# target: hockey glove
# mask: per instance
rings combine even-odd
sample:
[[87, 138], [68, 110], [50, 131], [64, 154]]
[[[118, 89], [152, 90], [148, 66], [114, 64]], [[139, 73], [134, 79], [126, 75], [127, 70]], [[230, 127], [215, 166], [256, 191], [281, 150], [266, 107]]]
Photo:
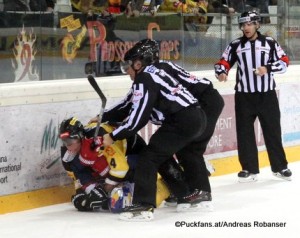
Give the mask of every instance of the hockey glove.
[[99, 147], [102, 151], [103, 149], [103, 137], [99, 136], [95, 137], [97, 138], [94, 138], [90, 145], [90, 149], [93, 150], [94, 150]]
[[87, 203], [88, 207], [92, 210], [97, 210], [102, 209], [106, 210], [108, 206], [108, 198], [107, 194], [103, 188], [99, 185], [98, 186], [91, 190], [89, 194], [88, 195]]
[[77, 191], [79, 192], [76, 192], [76, 194], [72, 196], [71, 201], [75, 207], [79, 211], [89, 211], [93, 210], [91, 208], [87, 206], [87, 202], [88, 196], [84, 193], [86, 192], [81, 191]]
[[224, 65], [219, 64], [215, 64], [214, 66], [215, 70], [215, 75], [217, 79], [219, 75], [223, 74], [223, 73], [227, 75], [227, 71]]

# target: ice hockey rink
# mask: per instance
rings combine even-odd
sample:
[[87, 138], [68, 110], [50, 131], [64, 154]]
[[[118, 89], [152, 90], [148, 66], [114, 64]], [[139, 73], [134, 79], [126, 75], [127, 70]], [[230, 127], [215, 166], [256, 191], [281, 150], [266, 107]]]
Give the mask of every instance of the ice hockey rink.
[[[118, 220], [118, 214], [102, 213], [87, 213], [77, 212], [70, 203], [50, 206], [26, 211], [0, 215], [0, 230], [1, 238], [86, 238], [99, 237], [118, 238], [122, 237], [137, 238], [159, 237], [166, 238], [182, 237], [191, 238], [196, 237], [233, 238], [262, 237], [269, 238], [286, 237], [290, 238], [299, 237], [300, 204], [300, 161], [288, 164], [293, 173], [293, 181], [282, 180], [273, 176], [269, 167], [262, 168], [256, 183], [238, 184], [236, 174], [212, 177], [211, 182], [213, 198], [214, 211], [203, 211], [184, 213], [177, 213], [173, 207], [162, 207], [154, 211], [155, 220], [145, 222], [127, 222]], [[275, 223], [277, 227], [268, 227]]]

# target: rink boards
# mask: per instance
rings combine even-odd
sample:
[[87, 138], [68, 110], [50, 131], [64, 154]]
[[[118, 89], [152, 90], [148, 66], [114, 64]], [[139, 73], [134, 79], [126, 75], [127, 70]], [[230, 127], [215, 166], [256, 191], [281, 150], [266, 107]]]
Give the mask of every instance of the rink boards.
[[[57, 138], [59, 123], [64, 119], [75, 115], [84, 123], [99, 113], [101, 103], [86, 78], [81, 79], [44, 81], [19, 83], [0, 84], [0, 118], [2, 122], [0, 126], [1, 139], [0, 144], [0, 214], [70, 201], [70, 196], [73, 191], [72, 182], [66, 175], [60, 161], [60, 142]], [[216, 82], [213, 71], [193, 72], [199, 76], [206, 77], [213, 81], [215, 86], [221, 93], [225, 101], [225, 107], [218, 121], [215, 132], [207, 148], [206, 157], [214, 166], [215, 170], [214, 176], [238, 172], [240, 168], [237, 158], [234, 111], [234, 80], [235, 72], [230, 72], [228, 82], [224, 83]], [[290, 66], [287, 73], [280, 75], [276, 75], [277, 88], [282, 116], [282, 135], [288, 161], [292, 162], [300, 159], [300, 83], [299, 79], [300, 71], [300, 66]], [[119, 100], [128, 92], [132, 81], [126, 76], [96, 78], [108, 100], [108, 106]], [[258, 121], [255, 127], [260, 156], [260, 167], [264, 167], [269, 165], [260, 127]], [[149, 123], [140, 133], [147, 141], [151, 135], [157, 128]]]

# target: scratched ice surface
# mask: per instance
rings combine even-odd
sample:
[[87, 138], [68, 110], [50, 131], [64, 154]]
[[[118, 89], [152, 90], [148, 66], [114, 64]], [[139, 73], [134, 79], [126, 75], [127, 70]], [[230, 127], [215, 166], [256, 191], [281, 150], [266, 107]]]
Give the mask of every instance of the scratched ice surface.
[[[0, 230], [1, 238], [83, 238], [99, 237], [118, 238], [124, 237], [135, 238], [161, 237], [165, 238], [170, 237], [199, 238], [203, 237], [224, 238], [270, 237], [274, 238], [285, 237], [293, 238], [298, 237], [300, 214], [300, 181], [300, 162], [293, 162], [289, 166], [293, 173], [293, 181], [287, 181], [276, 178], [272, 175], [269, 167], [261, 169], [258, 183], [242, 184], [237, 182], [236, 174], [214, 177], [210, 178], [213, 194], [214, 211], [208, 212], [177, 213], [174, 208], [164, 207], [155, 210], [155, 220], [148, 222], [126, 222], [118, 220], [118, 215], [107, 213], [86, 213], [78, 212], [68, 203], [20, 212], [0, 215]], [[282, 227], [268, 227], [271, 223], [275, 223]], [[178, 221], [181, 227], [177, 227]]]

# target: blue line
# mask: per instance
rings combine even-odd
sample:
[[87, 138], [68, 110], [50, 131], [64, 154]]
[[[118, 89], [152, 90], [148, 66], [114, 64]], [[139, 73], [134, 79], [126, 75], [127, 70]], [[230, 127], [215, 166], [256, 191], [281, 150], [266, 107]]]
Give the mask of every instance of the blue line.
[[283, 140], [284, 142], [288, 142], [298, 140], [300, 140], [300, 132], [294, 132], [292, 133], [288, 133], [283, 135]]

